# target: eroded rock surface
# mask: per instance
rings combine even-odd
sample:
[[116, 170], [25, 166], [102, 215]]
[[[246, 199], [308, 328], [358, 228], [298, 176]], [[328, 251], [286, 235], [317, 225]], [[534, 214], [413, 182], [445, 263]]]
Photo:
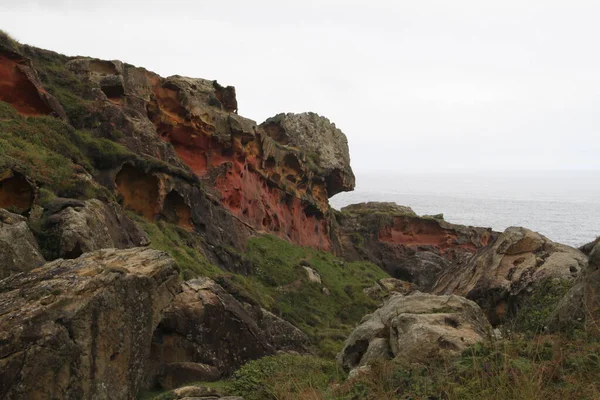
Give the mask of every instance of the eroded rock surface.
[[0, 42], [0, 100], [10, 104], [20, 113], [24, 115], [48, 115], [52, 114], [67, 120], [66, 115], [60, 103], [42, 87], [42, 85], [30, 60], [19, 53], [17, 49], [12, 49]]
[[453, 224], [438, 218], [417, 216], [411, 208], [391, 203], [368, 202], [345, 206], [337, 216], [338, 227], [339, 251], [345, 258], [352, 260], [366, 259], [380, 266], [393, 277], [416, 284], [423, 291], [430, 291], [442, 272], [448, 269], [451, 263], [463, 261], [469, 258], [479, 249], [487, 245], [497, 234], [490, 229], [471, 227]]
[[495, 325], [504, 321], [538, 285], [549, 280], [573, 281], [587, 267], [587, 257], [577, 249], [553, 242], [539, 234], [524, 228], [509, 227], [495, 241], [475, 255], [464, 264], [456, 264], [446, 271], [435, 286], [434, 292], [440, 294], [454, 294], [466, 297], [475, 301], [485, 310], [491, 322]]
[[172, 259], [163, 252], [142, 248], [123, 250], [104, 250], [88, 253], [75, 260], [58, 260], [31, 271], [15, 275], [0, 281], [0, 399], [52, 399], [56, 398], [101, 399], [135, 399], [145, 371], [153, 331], [160, 321], [162, 310], [168, 305], [179, 290], [178, 276]]
[[287, 350], [304, 351], [307, 340], [306, 336], [288, 323], [267, 312], [260, 310], [249, 310], [220, 286], [208, 278], [202, 278], [183, 282], [181, 292], [165, 312], [164, 316], [153, 337], [151, 364], [145, 384], [150, 388], [157, 386], [168, 388], [171, 383], [182, 384], [181, 377], [172, 376], [174, 371], [170, 366], [180, 363], [192, 363], [204, 365], [204, 369], [210, 369], [217, 377], [229, 375], [247, 361], [273, 354], [278, 350]]
[[70, 199], [54, 199], [47, 207], [47, 212], [46, 229], [51, 230], [54, 239], [58, 245], [57, 253], [58, 257], [67, 258], [75, 258], [84, 253], [105, 248], [117, 248], [121, 249], [149, 245], [149, 240], [145, 232], [140, 229], [132, 220], [125, 215], [118, 205], [105, 203], [97, 199], [82, 201]]
[[42, 265], [45, 261], [40, 251], [37, 243], [27, 223], [27, 219], [19, 215], [11, 213], [3, 209], [0, 209], [0, 279], [19, 272], [29, 271]]
[[314, 113], [304, 113], [298, 114], [289, 113], [285, 114], [279, 114], [266, 120], [260, 125], [268, 135], [282, 145], [296, 147], [307, 153], [308, 157], [322, 173], [326, 183], [327, 192], [329, 197], [343, 191], [350, 191], [354, 189], [355, 178], [351, 168], [348, 144], [346, 136], [329, 120]]
[[[325, 249], [331, 248], [329, 223], [325, 215], [329, 211], [328, 197], [343, 190], [351, 190], [354, 185], [354, 177], [350, 168], [347, 143], [344, 134], [326, 119], [315, 114], [282, 115], [260, 126], [253, 121], [238, 115], [234, 88], [221, 86], [214, 81], [178, 76], [163, 78], [153, 73], [120, 62], [79, 58], [70, 60], [67, 65], [73, 71], [96, 87], [97, 107], [102, 129], [109, 131], [111, 126], [119, 126], [124, 135], [120, 141], [136, 153], [158, 158], [173, 167], [193, 173], [214, 187], [221, 203], [237, 218], [255, 229], [272, 233], [300, 244]], [[124, 198], [124, 204], [150, 218], [155, 218], [159, 212], [156, 200], [156, 183], [148, 176], [133, 177], [124, 170], [117, 177], [117, 185]], [[277, 125], [287, 133], [282, 136], [273, 136], [265, 129]], [[187, 214], [181, 214], [173, 217], [188, 223]]]
[[475, 303], [462, 297], [452, 295], [448, 296], [439, 296], [417, 292], [408, 295], [394, 294], [385, 301], [383, 305], [373, 313], [365, 316], [346, 341], [343, 349], [336, 358], [345, 370], [352, 370], [374, 363], [395, 358], [411, 363], [422, 362], [439, 357], [459, 354], [471, 345], [485, 340], [490, 337], [491, 327], [480, 307]]
[[589, 262], [587, 267], [577, 279], [572, 287], [558, 304], [556, 309], [550, 317], [547, 325], [553, 330], [567, 330], [577, 328], [585, 328], [597, 332], [599, 331], [600, 313], [600, 241], [596, 241], [589, 254]]

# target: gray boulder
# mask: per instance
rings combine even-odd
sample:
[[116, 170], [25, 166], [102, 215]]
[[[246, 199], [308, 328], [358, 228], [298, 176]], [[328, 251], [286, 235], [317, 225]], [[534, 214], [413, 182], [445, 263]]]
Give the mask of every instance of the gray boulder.
[[7, 277], [12, 274], [31, 270], [42, 265], [45, 261], [39, 250], [38, 245], [27, 223], [27, 219], [23, 216], [11, 213], [3, 209], [0, 209], [0, 279]]
[[343, 350], [338, 354], [337, 359], [344, 369], [351, 370], [396, 357], [414, 364], [433, 358], [459, 354], [469, 346], [489, 338], [491, 334], [491, 328], [482, 311], [476, 303], [459, 296], [439, 296], [415, 292], [407, 296], [395, 293], [385, 301], [383, 305], [372, 314], [366, 315], [345, 342]]

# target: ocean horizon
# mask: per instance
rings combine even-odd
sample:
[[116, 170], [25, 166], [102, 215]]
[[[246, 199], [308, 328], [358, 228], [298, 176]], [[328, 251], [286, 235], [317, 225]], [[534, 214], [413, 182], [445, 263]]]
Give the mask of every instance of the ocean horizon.
[[338, 209], [350, 204], [369, 201], [393, 202], [410, 207], [419, 215], [443, 213], [446, 221], [458, 224], [491, 228], [500, 232], [510, 226], [521, 226], [540, 233], [557, 242], [578, 247], [593, 240], [600, 235], [600, 186], [593, 182], [600, 182], [600, 171], [521, 171], [495, 172], [394, 173], [357, 173], [356, 189], [352, 192], [340, 193], [329, 200], [333, 208]]

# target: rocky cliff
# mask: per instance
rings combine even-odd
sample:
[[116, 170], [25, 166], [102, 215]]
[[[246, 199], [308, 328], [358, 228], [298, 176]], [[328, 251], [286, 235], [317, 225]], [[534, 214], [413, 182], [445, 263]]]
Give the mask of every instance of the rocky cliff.
[[[232, 391], [250, 398], [273, 398], [275, 391], [255, 386], [262, 378], [298, 382], [282, 375], [292, 365], [301, 365], [297, 373], [319, 376], [330, 370], [335, 353], [345, 370], [403, 360], [416, 365], [455, 358], [472, 344], [487, 345], [493, 338], [488, 325], [510, 323], [527, 309], [535, 309], [535, 319], [561, 329], [574, 318], [589, 317], [573, 311], [584, 306], [597, 313], [597, 242], [575, 250], [522, 228], [512, 228], [501, 234], [490, 229], [456, 225], [443, 220], [443, 215], [418, 216], [411, 208], [390, 203], [361, 203], [336, 211], [329, 207], [329, 197], [354, 188], [347, 138], [334, 123], [314, 113], [279, 114], [259, 124], [239, 115], [235, 88], [207, 80], [177, 76], [165, 77], [122, 62], [65, 56], [17, 43], [0, 31], [0, 397], [9, 399], [84, 398], [134, 399], [141, 390], [171, 390], [170, 399], [197, 396], [228, 398], [216, 389], [196, 386], [177, 388], [190, 382], [230, 379]], [[550, 287], [553, 297], [544, 298], [544, 307], [553, 311], [550, 317], [536, 308]], [[278, 397], [285, 398], [301, 389], [295, 387]], [[558, 309], [555, 303], [567, 292]]]

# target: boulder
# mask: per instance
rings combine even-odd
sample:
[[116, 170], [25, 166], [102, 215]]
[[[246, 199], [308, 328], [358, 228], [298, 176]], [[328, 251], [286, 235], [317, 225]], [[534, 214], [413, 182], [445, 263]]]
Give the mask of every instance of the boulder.
[[420, 217], [409, 207], [386, 202], [369, 202], [350, 205], [344, 208], [336, 215], [338, 243], [336, 251], [345, 258], [352, 261], [367, 260], [378, 265], [393, 277], [416, 284], [421, 291], [430, 292], [441, 273], [448, 269], [451, 263], [459, 263], [469, 258], [479, 249], [487, 245], [498, 234], [490, 229], [451, 224], [442, 219], [429, 217]]
[[108, 249], [87, 253], [75, 260], [57, 260], [31, 271], [10, 276], [0, 282], [0, 399], [48, 399], [52, 398], [107, 399], [135, 399], [147, 365], [153, 331], [159, 323], [162, 311], [172, 300], [179, 289], [178, 276], [173, 260], [163, 252], [144, 248], [135, 248], [124, 250]]
[[363, 289], [363, 292], [372, 299], [379, 300], [385, 297], [391, 293], [398, 293], [406, 295], [418, 290], [418, 288], [415, 284], [398, 279], [394, 278], [384, 278], [379, 280], [377, 284], [367, 288]]
[[486, 312], [490, 321], [494, 325], [500, 324], [508, 317], [512, 316], [536, 288], [549, 281], [573, 281], [587, 267], [587, 257], [578, 250], [565, 245], [556, 243], [537, 233], [524, 228], [509, 227], [495, 241], [475, 255], [464, 264], [455, 264], [442, 275], [432, 291], [438, 294], [454, 294], [466, 297], [477, 302]]
[[304, 151], [326, 181], [326, 188], [329, 197], [343, 191], [350, 191], [354, 189], [355, 179], [351, 166], [347, 138], [337, 127], [326, 118], [314, 113], [309, 112], [298, 114], [290, 113], [277, 115], [268, 119], [260, 125], [269, 136], [281, 144], [299, 148]]
[[548, 327], [552, 330], [562, 330], [576, 328], [587, 328], [589, 332], [591, 327], [598, 331], [600, 319], [600, 242], [597, 242], [590, 252], [589, 261], [588, 265], [582, 274], [578, 277], [573, 286], [563, 297], [550, 317], [548, 323]]
[[374, 313], [365, 316], [346, 341], [342, 350], [336, 358], [345, 370], [351, 370], [393, 358], [401, 359], [411, 363], [418, 363], [441, 357], [459, 354], [469, 346], [489, 338], [491, 334], [491, 327], [482, 311], [476, 303], [459, 296], [439, 296], [415, 292], [407, 296], [393, 293]]
[[27, 218], [12, 213], [0, 208], [0, 279], [7, 277], [12, 274], [31, 270], [42, 265], [45, 261], [39, 250], [38, 245], [27, 223]]
[[152, 349], [152, 364], [148, 371], [146, 382], [146, 388], [164, 387], [167, 366], [176, 363], [199, 363], [214, 369], [219, 376], [227, 376], [248, 361], [272, 354], [279, 350], [288, 351], [305, 351], [309, 340], [301, 331], [272, 314], [255, 306], [243, 304], [210, 279], [206, 277], [183, 282], [182, 291], [165, 311], [163, 318], [154, 334]]
[[75, 258], [84, 253], [105, 248], [117, 248], [121, 249], [148, 245], [150, 241], [146, 233], [137, 226], [122, 210], [116, 203], [105, 203], [97, 199], [82, 201], [61, 198], [52, 200], [46, 207], [46, 229], [50, 231], [58, 247], [56, 256], [64, 258]]

